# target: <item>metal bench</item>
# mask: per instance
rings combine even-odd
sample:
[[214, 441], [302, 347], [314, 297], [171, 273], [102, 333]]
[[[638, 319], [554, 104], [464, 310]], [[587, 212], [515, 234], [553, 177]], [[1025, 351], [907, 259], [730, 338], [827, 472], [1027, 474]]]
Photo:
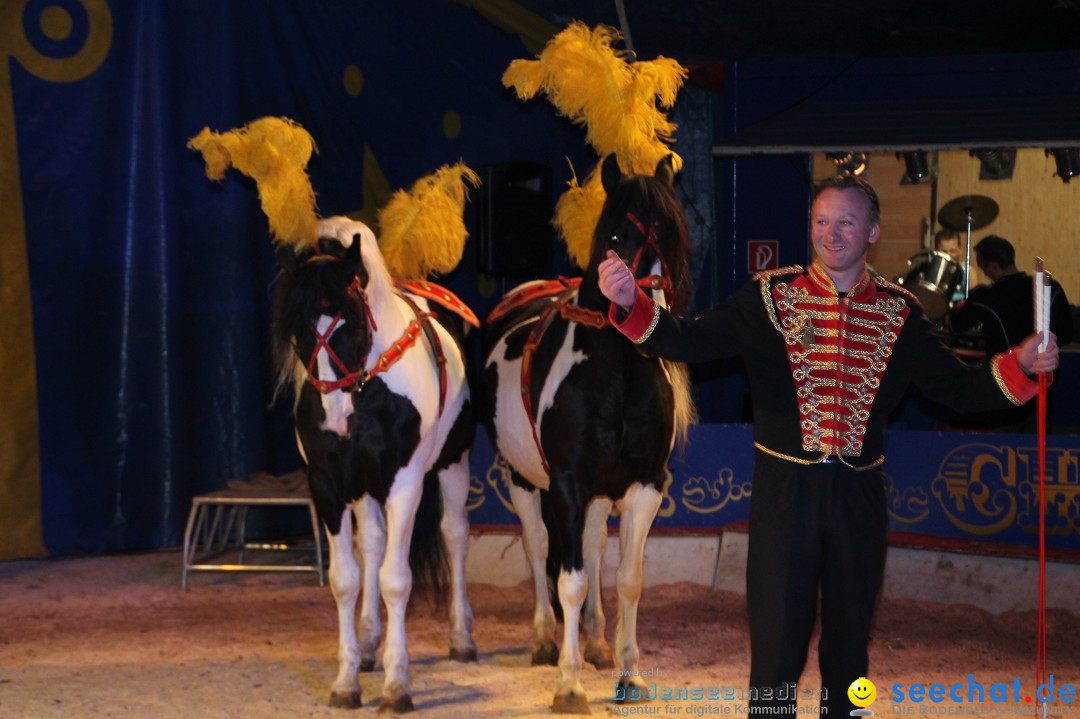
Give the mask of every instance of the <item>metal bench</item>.
[[[192, 571], [213, 571], [226, 572], [249, 571], [292, 572], [316, 572], [320, 587], [325, 584], [323, 553], [320, 526], [314, 504], [306, 485], [296, 489], [277, 488], [237, 482], [235, 486], [196, 496], [192, 500], [183, 540], [183, 554], [182, 587], [186, 592], [188, 574]], [[252, 561], [266, 557], [261, 553], [255, 558], [249, 550], [269, 550], [279, 556], [271, 558], [280, 560], [283, 551], [302, 552], [303, 548], [277, 542], [248, 542], [245, 535], [248, 510], [252, 508], [270, 508], [306, 507], [310, 518], [313, 541], [313, 562], [287, 563], [280, 561]], [[235, 553], [235, 562], [224, 561]]]

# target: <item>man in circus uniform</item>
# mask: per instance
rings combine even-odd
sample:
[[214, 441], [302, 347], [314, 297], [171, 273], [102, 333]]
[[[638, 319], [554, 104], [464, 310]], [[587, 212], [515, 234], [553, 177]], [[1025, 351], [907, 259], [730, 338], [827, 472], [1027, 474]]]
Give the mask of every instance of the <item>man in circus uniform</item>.
[[868, 642], [873, 608], [882, 579], [886, 548], [887, 516], [883, 472], [887, 419], [910, 385], [957, 410], [981, 411], [1021, 404], [1038, 394], [1037, 374], [1057, 367], [1058, 347], [1052, 336], [1040, 354], [1036, 334], [979, 368], [962, 365], [934, 335], [914, 295], [866, 271], [867, 248], [879, 238], [879, 202], [873, 187], [857, 177], [837, 176], [817, 186], [811, 213], [814, 260], [808, 269], [795, 266], [760, 274], [725, 302], [692, 319], [673, 317], [637, 288], [627, 266], [612, 251], [599, 268], [601, 290], [612, 302], [608, 318], [621, 332], [651, 354], [689, 363], [740, 354], [747, 365], [754, 413], [755, 466], [750, 510], [747, 588], [751, 646], [750, 711], [757, 713], [795, 713], [795, 700], [782, 689], [800, 681], [821, 594], [821, 630], [819, 653], [824, 711], [839, 716], [852, 710], [846, 688], [868, 672]]

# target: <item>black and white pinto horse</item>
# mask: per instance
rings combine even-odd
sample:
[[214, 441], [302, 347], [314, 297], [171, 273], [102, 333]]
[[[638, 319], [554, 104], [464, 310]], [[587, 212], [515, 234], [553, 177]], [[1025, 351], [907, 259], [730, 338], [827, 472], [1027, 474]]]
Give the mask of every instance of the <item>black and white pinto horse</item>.
[[636, 629], [638, 603], [643, 585], [643, 557], [646, 538], [661, 502], [669, 456], [677, 437], [683, 437], [694, 414], [685, 367], [647, 357], [606, 321], [609, 304], [598, 288], [597, 266], [611, 248], [633, 267], [635, 276], [658, 302], [680, 313], [686, 305], [689, 243], [683, 209], [674, 192], [670, 157], [660, 161], [654, 176], [623, 176], [613, 155], [600, 168], [607, 197], [594, 232], [590, 260], [580, 282], [533, 281], [512, 289], [489, 317], [485, 333], [484, 406], [480, 414], [498, 450], [511, 467], [511, 500], [522, 524], [525, 551], [533, 573], [536, 596], [532, 664], [555, 664], [555, 623], [546, 569], [554, 575], [564, 623], [563, 642], [557, 661], [561, 677], [552, 706], [556, 712], [589, 713], [580, 677], [583, 659], [579, 644], [579, 618], [583, 618], [586, 640], [584, 659], [600, 668], [612, 667], [612, 652], [605, 638], [605, 620], [600, 599], [600, 565], [607, 537], [607, 521], [614, 505], [619, 511], [620, 560], [616, 575], [618, 597], [614, 660], [622, 688], [641, 687]]
[[[447, 569], [450, 581], [450, 658], [475, 662], [476, 654], [464, 577], [468, 524], [466, 509], [469, 478], [468, 461], [475, 425], [463, 360], [461, 317], [395, 286], [369, 227], [344, 217], [320, 220], [318, 245], [298, 254], [287, 248], [278, 253], [283, 268], [276, 288], [273, 330], [282, 383], [294, 383], [296, 436], [307, 467], [312, 496], [329, 538], [331, 587], [337, 605], [339, 629], [339, 670], [331, 689], [330, 705], [354, 708], [362, 705], [357, 671], [373, 671], [382, 630], [378, 600], [380, 591], [387, 613], [380, 713], [412, 710], [404, 615], [415, 577], [444, 586]], [[363, 588], [359, 638], [355, 621], [356, 602]]]

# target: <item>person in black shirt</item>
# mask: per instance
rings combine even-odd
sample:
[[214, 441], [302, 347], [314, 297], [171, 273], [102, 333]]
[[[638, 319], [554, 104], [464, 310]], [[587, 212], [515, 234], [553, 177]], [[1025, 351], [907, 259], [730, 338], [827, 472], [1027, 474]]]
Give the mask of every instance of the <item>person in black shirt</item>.
[[[1015, 251], [1009, 240], [990, 234], [975, 245], [976, 264], [993, 283], [972, 289], [966, 302], [950, 316], [950, 325], [954, 331], [961, 332], [981, 326], [988, 356], [996, 354], [1016, 345], [1034, 331], [1033, 277], [1017, 268], [1015, 261]], [[1050, 331], [1054, 333], [1060, 347], [1067, 344], [1072, 340], [1073, 330], [1070, 306], [1061, 285], [1051, 278]]]
[[[947, 318], [954, 333], [977, 331], [983, 335], [987, 357], [1008, 350], [1034, 331], [1033, 276], [1018, 269], [1015, 263], [1015, 249], [1009, 241], [996, 235], [987, 235], [973, 247], [977, 265], [993, 283], [972, 288], [967, 299]], [[1037, 429], [1036, 405], [1027, 404], [977, 416], [961, 415], [953, 424], [972, 429], [992, 429], [1015, 433], [1034, 433]], [[1056, 336], [1059, 346], [1068, 345], [1073, 335], [1071, 308], [1061, 285], [1051, 278], [1050, 331]], [[1052, 402], [1053, 390], [1047, 395]], [[1048, 423], [1053, 415], [1048, 410]]]

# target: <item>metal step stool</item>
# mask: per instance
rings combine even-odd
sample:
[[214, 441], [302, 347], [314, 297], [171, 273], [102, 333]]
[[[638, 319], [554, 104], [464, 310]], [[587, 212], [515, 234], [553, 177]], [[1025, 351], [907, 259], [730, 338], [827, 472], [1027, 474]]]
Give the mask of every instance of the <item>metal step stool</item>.
[[[325, 584], [323, 553], [320, 526], [314, 504], [306, 485], [298, 489], [281, 489], [237, 482], [235, 486], [193, 497], [183, 540], [183, 554], [182, 587], [186, 592], [188, 573], [192, 571], [222, 571], [317, 572], [320, 587]], [[248, 510], [254, 507], [306, 507], [310, 517], [314, 547], [314, 563], [291, 564], [272, 562], [253, 562], [244, 554], [247, 549], [301, 551], [303, 549], [278, 543], [246, 542], [245, 528]], [[236, 560], [233, 564], [222, 560], [236, 552]]]

